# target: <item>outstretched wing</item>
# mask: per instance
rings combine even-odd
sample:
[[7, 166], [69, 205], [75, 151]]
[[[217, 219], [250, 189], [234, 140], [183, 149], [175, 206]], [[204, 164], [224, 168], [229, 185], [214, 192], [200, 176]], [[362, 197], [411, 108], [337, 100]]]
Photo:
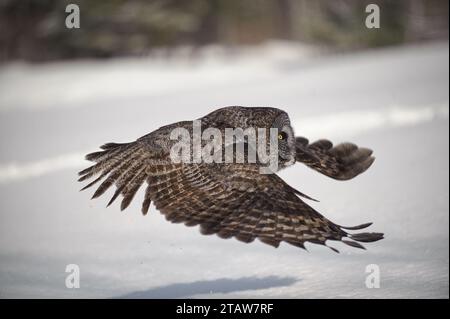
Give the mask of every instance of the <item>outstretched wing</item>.
[[339, 180], [349, 180], [364, 172], [371, 166], [375, 159], [372, 155], [372, 150], [365, 148], [361, 148], [351, 143], [344, 143], [334, 146], [329, 140], [320, 140], [310, 144], [306, 138], [300, 137], [296, 137], [296, 161], [304, 163], [309, 167], [329, 177]]
[[[81, 182], [91, 179], [96, 178], [80, 190], [84, 190], [102, 181], [94, 193], [92, 199], [99, 197], [107, 191], [111, 186], [115, 185], [116, 189], [107, 206], [111, 205], [115, 201], [119, 195], [123, 196], [121, 204], [121, 210], [126, 209], [129, 205], [137, 192], [144, 183], [153, 175], [162, 174], [167, 174], [173, 166], [167, 158], [167, 154], [159, 149], [149, 144], [143, 138], [131, 143], [108, 143], [100, 147], [103, 150], [86, 155], [87, 160], [95, 162], [95, 164], [79, 172], [80, 178], [77, 180]], [[141, 212], [145, 215], [148, 211], [151, 201], [150, 194], [147, 188]]]
[[123, 195], [121, 209], [126, 209], [140, 186], [146, 181], [147, 187], [142, 212], [146, 215], [151, 201], [165, 216], [167, 220], [176, 223], [183, 223], [189, 226], [200, 225], [202, 234], [216, 234], [224, 239], [234, 237], [241, 241], [249, 243], [257, 238], [263, 242], [276, 247], [283, 241], [302, 248], [307, 241], [325, 245], [327, 240], [339, 240], [352, 246], [363, 248], [357, 241], [368, 242], [379, 240], [384, 235], [377, 233], [348, 234], [344, 229], [363, 229], [371, 224], [367, 224], [351, 228], [342, 227], [331, 222], [302, 201], [297, 195], [301, 194], [287, 184], [275, 174], [267, 175], [260, 174], [259, 169], [256, 165], [234, 164], [174, 164], [163, 158], [157, 157], [142, 143], [138, 141], [130, 144], [105, 144], [102, 151], [87, 155], [87, 159], [97, 161], [95, 165], [80, 172], [80, 181], [100, 175], [84, 188], [89, 187], [104, 178], [93, 197], [98, 197], [115, 183], [116, 191], [108, 205], [112, 203], [119, 195]]

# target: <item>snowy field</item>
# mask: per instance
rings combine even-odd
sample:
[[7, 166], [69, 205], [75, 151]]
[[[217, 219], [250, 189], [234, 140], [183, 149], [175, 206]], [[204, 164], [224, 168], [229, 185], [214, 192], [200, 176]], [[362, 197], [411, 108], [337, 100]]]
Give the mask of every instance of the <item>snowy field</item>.
[[[130, 59], [95, 62], [58, 63], [34, 66], [19, 64], [1, 67], [0, 78], [0, 297], [114, 298], [119, 297], [157, 298], [449, 298], [449, 292], [449, 48], [447, 42], [334, 56], [316, 56], [314, 52], [283, 43], [273, 43], [230, 56], [215, 54], [213, 50], [193, 62], [180, 54], [168, 59]], [[256, 241], [248, 246], [233, 239], [223, 240], [215, 236], [202, 236], [197, 229], [169, 223], [153, 207], [145, 218], [140, 213], [142, 190], [127, 210], [121, 213], [117, 204], [105, 209], [110, 195], [90, 202], [92, 191], [78, 192], [82, 185], [76, 181], [78, 170], [87, 166], [82, 156], [106, 142], [121, 142], [133, 140], [165, 124], [201, 117], [215, 108], [226, 105], [275, 106], [288, 111], [298, 134], [314, 139], [325, 137], [337, 142], [348, 141], [372, 148], [377, 159], [369, 171], [352, 181], [340, 182], [329, 179], [299, 164], [279, 173], [289, 184], [321, 201], [310, 205], [338, 224], [354, 225], [372, 221], [371, 231], [385, 232], [385, 240], [366, 245], [366, 252], [335, 243], [341, 254], [335, 254], [326, 247], [308, 244], [308, 252], [283, 243], [278, 250]], [[65, 285], [67, 264], [77, 264], [80, 268], [80, 289], [68, 289]], [[380, 289], [367, 289], [366, 284], [366, 265], [380, 266]]]

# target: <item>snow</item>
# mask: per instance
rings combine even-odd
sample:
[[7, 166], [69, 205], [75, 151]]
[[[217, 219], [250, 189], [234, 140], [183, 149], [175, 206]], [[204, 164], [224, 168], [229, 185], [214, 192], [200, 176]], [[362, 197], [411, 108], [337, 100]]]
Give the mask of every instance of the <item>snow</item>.
[[[38, 65], [14, 64], [0, 69], [0, 297], [78, 298], [82, 297], [195, 298], [449, 298], [449, 144], [448, 42], [331, 56], [315, 56], [310, 49], [286, 43], [273, 43], [230, 55], [218, 54], [217, 48], [192, 61], [184, 57], [125, 59], [98, 62], [86, 61]], [[285, 244], [276, 249], [258, 242], [247, 245], [234, 240], [224, 240], [214, 236], [201, 236], [198, 229], [168, 223], [153, 206], [145, 218], [140, 213], [142, 190], [124, 213], [115, 205], [105, 208], [112, 192], [94, 201], [88, 200], [93, 192], [78, 192], [82, 185], [76, 181], [78, 170], [86, 166], [83, 155], [104, 143], [133, 140], [163, 125], [177, 121], [194, 119], [224, 105], [275, 106], [288, 111], [298, 134], [314, 139], [326, 137], [337, 143], [348, 140], [374, 149], [377, 160], [365, 174], [348, 182], [333, 181], [298, 164], [279, 173], [289, 184], [321, 201], [310, 205], [338, 224], [351, 225], [372, 221], [371, 231], [385, 232], [385, 240], [366, 245], [366, 252], [333, 242], [342, 253], [336, 254], [325, 247], [309, 244], [308, 252]], [[80, 268], [80, 289], [68, 289], [65, 285], [67, 264], [77, 264]], [[366, 288], [366, 267], [371, 264], [380, 266], [381, 288]]]

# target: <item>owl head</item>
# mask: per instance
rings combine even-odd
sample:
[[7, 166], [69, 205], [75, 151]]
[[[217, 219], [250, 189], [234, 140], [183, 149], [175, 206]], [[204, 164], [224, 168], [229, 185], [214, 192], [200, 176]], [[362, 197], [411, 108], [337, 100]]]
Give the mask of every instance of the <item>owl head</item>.
[[[268, 154], [270, 163], [276, 162], [277, 166], [276, 170], [289, 166], [295, 163], [295, 156], [296, 152], [295, 137], [288, 114], [280, 109], [268, 107], [253, 107], [229, 106], [217, 110], [211, 113], [202, 119], [204, 124], [222, 128], [241, 128], [245, 130], [251, 128], [255, 131], [265, 130], [266, 142], [265, 149]], [[261, 156], [259, 162], [264, 162]], [[277, 147], [273, 151], [273, 145]]]
[[296, 147], [294, 131], [287, 113], [277, 108], [267, 107], [239, 107], [241, 115], [241, 123], [248, 127], [252, 127], [256, 129], [263, 128], [267, 129], [267, 150], [269, 150], [271, 143], [277, 146], [276, 152], [271, 152], [270, 156], [277, 157], [271, 159], [271, 162], [278, 161], [278, 170], [291, 165], [295, 163]]
[[277, 129], [278, 132], [276, 137], [278, 144], [278, 161], [280, 169], [291, 165], [295, 163], [296, 146], [295, 145], [295, 135], [288, 116], [286, 112], [283, 112], [276, 116], [270, 127]]

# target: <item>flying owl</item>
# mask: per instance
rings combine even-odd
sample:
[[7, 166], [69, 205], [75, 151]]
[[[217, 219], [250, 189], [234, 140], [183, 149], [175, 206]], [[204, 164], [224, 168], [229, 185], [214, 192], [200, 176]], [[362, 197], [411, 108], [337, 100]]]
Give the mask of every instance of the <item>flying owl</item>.
[[[201, 233], [207, 235], [216, 234], [222, 238], [235, 238], [248, 244], [257, 238], [262, 242], [278, 248], [281, 242], [304, 248], [305, 242], [325, 245], [338, 252], [335, 248], [328, 246], [326, 241], [340, 241], [351, 246], [365, 249], [359, 242], [373, 242], [383, 238], [383, 233], [348, 233], [368, 227], [371, 223], [350, 227], [341, 226], [332, 222], [310, 207], [302, 198], [312, 199], [289, 185], [275, 173], [280, 170], [299, 162], [329, 177], [339, 180], [349, 180], [366, 171], [374, 161], [371, 150], [347, 142], [336, 146], [326, 139], [310, 143], [305, 137], [296, 137], [287, 113], [277, 108], [229, 106], [219, 109], [197, 120], [203, 128], [215, 128], [222, 132], [229, 128], [276, 130], [277, 151], [276, 155], [278, 164], [274, 174], [261, 173], [261, 167], [266, 167], [267, 163], [260, 160], [239, 162], [235, 161], [173, 161], [172, 150], [177, 141], [170, 134], [178, 128], [193, 134], [194, 121], [184, 121], [162, 127], [130, 143], [108, 143], [101, 146], [102, 150], [86, 155], [87, 160], [95, 162], [92, 166], [79, 172], [79, 182], [95, 178], [81, 190], [86, 189], [101, 181], [92, 198], [98, 198], [113, 185], [117, 188], [107, 206], [112, 204], [118, 196], [122, 194], [121, 210], [126, 209], [141, 186], [146, 183], [145, 196], [142, 205], [142, 213], [146, 215], [152, 202], [168, 221], [193, 226], [200, 225]], [[250, 148], [245, 139], [231, 146], [237, 148], [238, 143], [243, 143], [247, 152]], [[271, 140], [268, 132], [264, 141], [267, 145]], [[221, 146], [225, 149], [231, 147], [222, 140]]]

